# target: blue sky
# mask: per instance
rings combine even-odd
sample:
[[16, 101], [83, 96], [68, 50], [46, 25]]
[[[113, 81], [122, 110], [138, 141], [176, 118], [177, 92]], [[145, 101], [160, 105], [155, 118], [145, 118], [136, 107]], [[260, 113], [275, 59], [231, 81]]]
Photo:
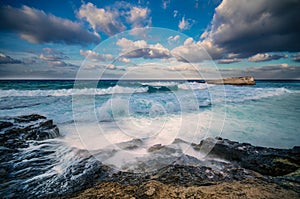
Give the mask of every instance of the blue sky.
[[300, 31], [299, 0], [266, 0], [256, 1], [238, 0], [201, 0], [113, 1], [102, 0], [88, 1], [61, 1], [31, 0], [23, 1], [1, 0], [0, 5], [0, 79], [12, 78], [21, 79], [38, 78], [57, 78], [62, 79], [79, 77], [84, 78], [150, 78], [167, 79], [182, 76], [186, 78], [212, 78], [220, 76], [234, 76], [251, 75], [259, 79], [300, 79]]

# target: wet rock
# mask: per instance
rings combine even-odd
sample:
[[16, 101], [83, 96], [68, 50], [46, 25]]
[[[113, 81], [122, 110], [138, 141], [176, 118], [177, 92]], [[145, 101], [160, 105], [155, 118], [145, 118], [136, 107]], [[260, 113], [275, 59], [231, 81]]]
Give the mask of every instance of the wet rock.
[[118, 142], [117, 146], [124, 150], [131, 150], [135, 149], [139, 147], [143, 144], [143, 141], [140, 139], [133, 139], [133, 140], [125, 142], [119, 143]]
[[42, 119], [40, 120], [45, 120], [46, 118], [46, 117], [36, 114], [32, 114], [30, 115], [25, 115], [12, 118], [12, 120], [13, 118], [15, 122], [13, 123], [20, 123], [24, 122], [26, 123], [36, 121]]
[[281, 176], [286, 175], [295, 171], [300, 168], [300, 152], [297, 146], [291, 149], [279, 149], [260, 147], [253, 146], [247, 143], [240, 143], [221, 138], [217, 138], [216, 142], [210, 143], [215, 145], [207, 157], [216, 157], [224, 159], [235, 163], [239, 165], [244, 168], [252, 170], [264, 175], [273, 176]]
[[148, 150], [148, 152], [153, 152], [164, 148], [166, 146], [164, 146], [160, 144], [158, 144], [151, 146]]
[[[10, 117], [0, 118], [0, 123], [3, 128], [0, 128], [1, 131], [0, 136], [0, 146], [4, 146], [11, 149], [28, 147], [27, 140], [42, 140], [54, 138], [59, 136], [59, 131], [56, 125], [54, 125], [52, 120], [48, 120], [43, 116], [34, 114], [30, 115], [15, 117]], [[14, 121], [13, 123], [10, 121]]]
[[0, 121], [0, 130], [1, 130], [5, 128], [13, 126], [13, 123], [4, 121]]

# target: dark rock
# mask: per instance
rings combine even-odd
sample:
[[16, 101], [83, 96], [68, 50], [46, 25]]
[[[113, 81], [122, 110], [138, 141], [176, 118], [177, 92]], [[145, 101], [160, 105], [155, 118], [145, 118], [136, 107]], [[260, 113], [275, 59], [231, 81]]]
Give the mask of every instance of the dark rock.
[[13, 126], [13, 123], [4, 121], [0, 121], [0, 130], [3, 130], [1, 129], [9, 127]]
[[53, 121], [39, 115], [34, 115], [0, 118], [3, 127], [0, 133], [0, 198], [56, 198], [76, 192], [90, 187], [100, 180], [107, 177], [112, 172], [111, 169], [95, 159], [88, 151], [68, 147], [58, 139], [54, 140], [50, 139], [59, 137], [59, 131], [57, 126], [53, 124]]
[[15, 117], [13, 118], [16, 123], [18, 123], [27, 122], [25, 123], [36, 121], [40, 119], [45, 120], [46, 118], [46, 117], [36, 114], [30, 114], [32, 115], [27, 115]]
[[153, 152], [164, 148], [166, 147], [160, 144], [157, 144], [152, 146], [148, 149], [148, 152]]
[[240, 143], [232, 141], [226, 139], [218, 138], [217, 141], [210, 144], [215, 144], [208, 157], [216, 157], [231, 161], [239, 165], [244, 168], [252, 170], [260, 173], [264, 175], [275, 176], [280, 176], [288, 174], [293, 172], [299, 169], [300, 159], [300, 153], [297, 147], [295, 147], [292, 149], [277, 149], [261, 147], [256, 147], [251, 145], [247, 143]]
[[118, 142], [117, 146], [124, 150], [131, 150], [135, 149], [139, 147], [143, 144], [143, 141], [140, 139], [133, 139], [133, 140], [125, 142], [119, 143]]

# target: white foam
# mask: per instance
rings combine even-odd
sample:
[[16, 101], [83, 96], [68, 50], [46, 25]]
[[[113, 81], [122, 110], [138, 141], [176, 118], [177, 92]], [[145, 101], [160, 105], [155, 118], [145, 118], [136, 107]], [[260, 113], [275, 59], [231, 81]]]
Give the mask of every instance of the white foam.
[[98, 88], [96, 89], [91, 88], [75, 89], [68, 89], [48, 90], [17, 90], [13, 89], [7, 90], [0, 90], [0, 99], [1, 97], [22, 96], [61, 96], [82, 95], [102, 95], [120, 93], [138, 93], [147, 92], [148, 88], [144, 88], [140, 87], [141, 88], [124, 87], [117, 85], [116, 86], [103, 89]]
[[188, 83], [180, 84], [178, 86], [179, 89], [186, 90], [200, 90], [207, 89], [209, 87], [215, 86], [215, 85], [203, 83], [191, 82]]
[[241, 102], [251, 100], [257, 100], [265, 98], [267, 98], [275, 96], [281, 96], [281, 95], [293, 93], [294, 91], [288, 89], [281, 87], [283, 88], [255, 88], [239, 89], [227, 90], [231, 92], [229, 94], [227, 91], [227, 101], [232, 102]]
[[156, 87], [167, 86], [165, 87], [170, 86], [174, 86], [178, 85], [178, 82], [174, 82], [170, 81], [171, 82], [164, 82], [159, 81], [155, 82], [145, 82], [141, 83], [142, 85], [147, 86], [147, 85], [150, 86]]

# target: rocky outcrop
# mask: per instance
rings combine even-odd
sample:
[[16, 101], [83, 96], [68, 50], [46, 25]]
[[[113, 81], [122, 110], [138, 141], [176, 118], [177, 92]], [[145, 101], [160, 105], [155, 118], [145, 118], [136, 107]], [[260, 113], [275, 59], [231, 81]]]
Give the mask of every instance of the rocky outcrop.
[[255, 147], [248, 143], [242, 143], [231, 141], [227, 139], [217, 138], [216, 142], [208, 139], [201, 142], [214, 142], [215, 146], [209, 154], [208, 157], [216, 157], [224, 159], [237, 164], [244, 168], [252, 170], [258, 172], [263, 175], [274, 176], [281, 176], [286, 175], [292, 173], [296, 171], [300, 168], [300, 147], [295, 147], [291, 149], [278, 149], [262, 147]]
[[91, 187], [98, 180], [109, 173], [111, 173], [110, 169], [94, 159], [92, 155], [87, 151], [68, 147], [59, 139], [53, 139], [60, 137], [58, 127], [50, 120], [43, 116], [34, 114], [16, 117], [6, 117], [0, 118], [0, 198], [53, 198], [65, 195]]
[[[105, 178], [96, 186], [78, 195], [76, 198], [95, 197], [100, 197], [145, 198], [183, 198], [195, 197], [214, 198], [234, 197], [238, 196], [242, 198], [280, 198], [284, 197], [295, 198], [299, 198], [300, 194], [300, 179], [299, 166], [300, 154], [299, 147], [295, 147], [291, 149], [278, 149], [253, 146], [247, 143], [241, 143], [219, 138], [214, 139], [209, 138], [198, 144], [190, 144], [199, 153], [203, 146], [214, 145], [212, 151], [208, 154], [206, 158], [199, 160], [184, 154], [176, 159], [173, 163], [157, 170], [150, 172], [142, 173], [124, 172], [120, 171], [112, 174]], [[151, 153], [170, 154], [171, 145], [167, 146], [158, 144], [147, 149]], [[134, 139], [132, 143], [136, 148], [143, 141]], [[186, 143], [184, 140], [176, 139], [174, 144]], [[114, 190], [113, 194], [110, 190]], [[127, 145], [131, 142], [126, 142]]]
[[240, 85], [238, 86], [247, 85], [254, 85], [256, 84], [254, 80], [254, 77], [250, 76], [246, 76], [244, 77], [236, 77], [226, 78], [218, 80], [207, 80], [206, 83], [211, 84], [216, 84], [233, 85]]

